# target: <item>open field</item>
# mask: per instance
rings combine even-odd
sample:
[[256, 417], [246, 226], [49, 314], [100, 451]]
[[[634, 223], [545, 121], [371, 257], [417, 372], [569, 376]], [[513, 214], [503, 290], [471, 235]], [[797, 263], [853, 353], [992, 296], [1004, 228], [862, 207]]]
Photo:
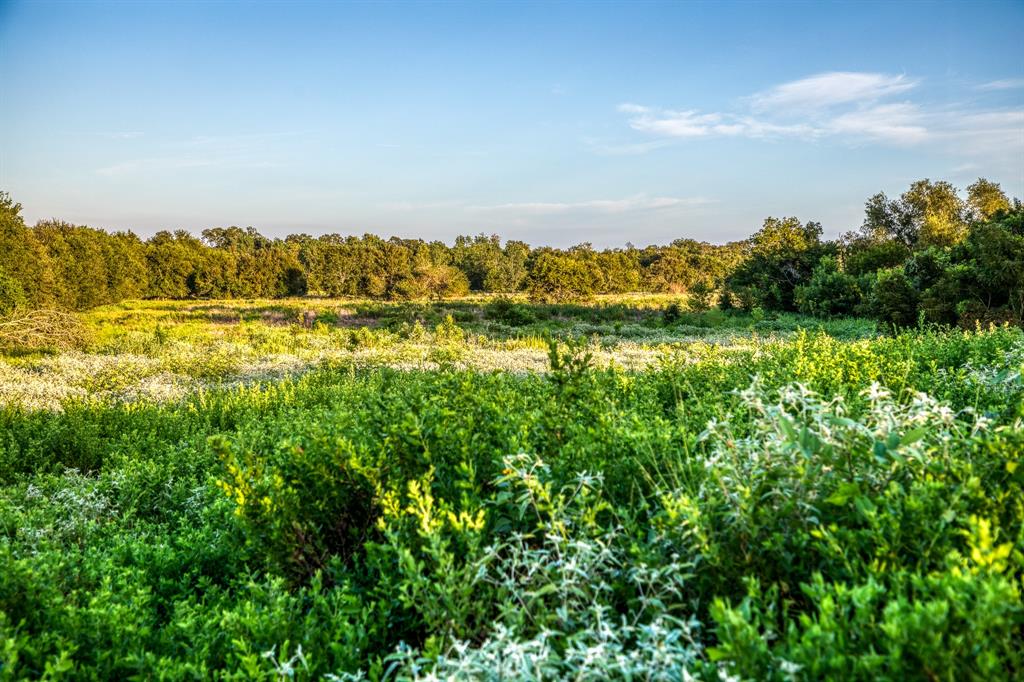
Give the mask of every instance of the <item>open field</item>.
[[574, 0], [570, 2], [237, 0], [227, 2], [0, 0], [0, 680], [289, 682], [1024, 682], [1024, 62], [1020, 48], [1024, 0], [898, 0], [866, 2]]
[[[29, 353], [0, 360], [0, 399], [33, 407], [55, 408], [70, 398], [174, 400], [202, 388], [275, 379], [308, 371], [326, 361], [347, 361], [358, 365], [430, 370], [445, 367], [516, 371], [545, 371], [548, 366], [547, 337], [586, 338], [597, 365], [638, 369], [670, 354], [704, 352], [708, 346], [739, 348], [790, 338], [798, 329], [821, 330], [847, 340], [875, 335], [875, 323], [856, 320], [820, 320], [786, 313], [760, 319], [738, 314], [685, 312], [685, 297], [664, 295], [601, 296], [591, 305], [544, 305], [527, 303], [524, 298], [480, 296], [441, 303], [390, 303], [363, 300], [303, 299], [236, 301], [144, 301], [105, 306], [83, 314], [87, 342], [79, 352], [59, 354]], [[311, 326], [302, 323], [306, 311], [317, 315]], [[665, 313], [674, 303], [682, 309]]]
[[87, 343], [74, 353], [12, 352], [0, 358], [0, 679], [397, 679], [1010, 680], [1024, 676], [1024, 331], [1010, 327], [880, 333], [872, 321], [689, 311], [679, 296], [600, 297], [587, 305], [538, 305], [519, 299], [478, 297], [429, 304], [334, 300], [130, 302], [84, 312]]

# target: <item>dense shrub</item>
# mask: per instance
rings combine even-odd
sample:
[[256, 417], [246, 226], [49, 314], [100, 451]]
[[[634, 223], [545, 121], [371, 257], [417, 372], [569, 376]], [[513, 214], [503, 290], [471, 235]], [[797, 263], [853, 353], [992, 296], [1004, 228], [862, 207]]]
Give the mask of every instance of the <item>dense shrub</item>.
[[484, 313], [487, 319], [494, 320], [513, 327], [525, 326], [536, 321], [536, 316], [531, 308], [506, 297], [498, 297], [489, 302], [486, 307]]
[[45, 413], [7, 406], [0, 415], [0, 674], [16, 679], [63, 675], [77, 677], [374, 678], [489, 677], [695, 678], [1016, 679], [1022, 672], [1024, 497], [1024, 340], [1019, 329], [919, 331], [851, 342], [807, 332], [745, 348], [681, 346], [641, 373], [596, 368], [591, 341], [550, 342], [550, 371], [544, 374], [402, 371], [334, 362], [292, 380], [206, 391], [166, 404], [90, 401]]
[[9, 275], [0, 267], [0, 316], [6, 316], [13, 312], [15, 309], [25, 307], [28, 301], [23, 288], [20, 282]]
[[901, 268], [895, 268], [879, 272], [871, 292], [871, 312], [880, 320], [898, 327], [912, 326], [917, 320], [917, 292], [909, 279]]
[[290, 580], [301, 583], [309, 580], [336, 558], [349, 563], [367, 540], [378, 514], [379, 472], [362, 464], [354, 445], [342, 437], [329, 433], [303, 433], [299, 431], [257, 453], [223, 438], [212, 439], [211, 448], [222, 460], [226, 475], [216, 483], [235, 504], [237, 516], [244, 525], [248, 541], [271, 558]]
[[532, 300], [547, 303], [557, 303], [588, 298], [598, 291], [601, 273], [594, 263], [568, 255], [549, 252], [542, 252], [537, 256], [532, 265], [527, 282], [527, 289]]
[[819, 262], [807, 284], [796, 287], [794, 295], [797, 308], [804, 313], [821, 317], [827, 317], [852, 314], [861, 302], [862, 296], [857, 279], [852, 275], [839, 271], [836, 259], [826, 256]]
[[751, 237], [751, 253], [726, 279], [726, 287], [730, 291], [733, 304], [746, 310], [756, 307], [773, 310], [796, 310], [795, 288], [808, 280], [815, 266], [831, 249], [820, 241], [822, 229], [820, 224], [813, 222], [803, 224], [796, 218], [777, 219], [767, 218], [761, 230]]

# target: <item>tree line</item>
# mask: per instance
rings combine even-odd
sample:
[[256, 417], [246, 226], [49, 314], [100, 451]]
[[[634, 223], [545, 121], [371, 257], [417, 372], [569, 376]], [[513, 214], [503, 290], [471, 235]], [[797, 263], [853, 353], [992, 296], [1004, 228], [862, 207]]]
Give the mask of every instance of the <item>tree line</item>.
[[897, 199], [879, 193], [867, 200], [862, 226], [836, 240], [822, 240], [821, 224], [794, 219], [766, 219], [764, 226], [745, 243], [745, 258], [722, 281], [719, 305], [749, 309], [798, 311], [818, 316], [863, 315], [901, 328], [923, 322], [972, 326], [978, 322], [1019, 323], [1024, 319], [1024, 209], [1018, 199], [1011, 201], [996, 183], [981, 179], [968, 187], [965, 198], [948, 182], [917, 181]]
[[134, 298], [270, 298], [290, 296], [347, 296], [391, 299], [444, 298], [475, 292], [528, 292], [533, 300], [555, 302], [585, 298], [594, 294], [636, 292], [686, 292], [693, 306], [796, 311], [822, 316], [866, 314], [899, 326], [925, 321], [964, 325], [978, 320], [1019, 322], [1024, 316], [1024, 211], [1019, 200], [1010, 200], [997, 184], [981, 179], [968, 187], [964, 196], [948, 182], [917, 181], [898, 198], [877, 194], [866, 202], [863, 226], [835, 240], [822, 240], [822, 225], [793, 218], [771, 218], [749, 239], [720, 245], [680, 238], [668, 245], [597, 250], [587, 243], [560, 250], [484, 235], [458, 237], [453, 244], [374, 236], [292, 235], [282, 239], [267, 238], [250, 227], [210, 228], [197, 237], [186, 231], [161, 231], [145, 241], [131, 232], [111, 232], [50, 219], [29, 227], [21, 217], [21, 207], [8, 194], [0, 193], [0, 315], [18, 308], [58, 307], [77, 310]]

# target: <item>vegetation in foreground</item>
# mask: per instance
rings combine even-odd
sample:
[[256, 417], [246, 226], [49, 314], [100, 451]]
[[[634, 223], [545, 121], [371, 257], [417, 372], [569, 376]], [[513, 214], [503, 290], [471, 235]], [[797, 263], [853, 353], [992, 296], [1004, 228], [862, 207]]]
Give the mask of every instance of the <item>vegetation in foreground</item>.
[[[705, 316], [636, 306], [638, 319], [620, 324], [657, 335], [706, 319], [737, 336], [732, 345], [640, 342], [652, 360], [637, 368], [594, 360], [600, 349], [634, 342], [610, 334], [585, 341], [550, 341], [545, 372], [484, 371], [450, 360], [400, 369], [338, 352], [273, 381], [210, 383], [164, 400], [92, 390], [58, 399], [55, 411], [8, 400], [0, 410], [0, 679], [757, 679], [1019, 679], [1024, 673], [1024, 428], [1024, 333], [1012, 327], [874, 335], [868, 327], [783, 331], [767, 341], [749, 327], [773, 321], [721, 313]], [[317, 339], [350, 343], [354, 335], [401, 337], [402, 320], [346, 325], [276, 324], [259, 305], [202, 309], [154, 303], [90, 313], [87, 355], [137, 362], [192, 355], [182, 366], [211, 379], [236, 372], [199, 348], [293, 343], [297, 355]], [[512, 326], [481, 315], [456, 321], [457, 307], [419, 310], [431, 349], [520, 342]], [[3, 360], [7, 368], [68, 357], [24, 351]], [[528, 323], [554, 330], [574, 325], [561, 314]], [[228, 313], [240, 319], [221, 325], [214, 318]], [[401, 338], [391, 350], [416, 345]]]

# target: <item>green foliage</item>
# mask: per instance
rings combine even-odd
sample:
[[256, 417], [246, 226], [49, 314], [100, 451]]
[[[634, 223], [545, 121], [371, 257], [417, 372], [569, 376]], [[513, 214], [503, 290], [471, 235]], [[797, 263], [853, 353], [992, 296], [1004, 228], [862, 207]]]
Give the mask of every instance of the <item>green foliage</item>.
[[861, 229], [862, 235], [876, 241], [894, 240], [912, 249], [934, 246], [948, 247], [960, 242], [966, 234], [967, 224], [966, 206], [950, 183], [943, 181], [933, 182], [926, 179], [915, 182], [899, 199], [889, 200], [883, 192], [873, 196], [866, 204], [864, 224]]
[[857, 280], [854, 276], [840, 271], [836, 259], [832, 257], [823, 257], [815, 268], [810, 279], [806, 285], [800, 285], [795, 288], [794, 295], [795, 301], [800, 312], [820, 317], [829, 317], [852, 314], [860, 304], [862, 296]]
[[446, 315], [444, 319], [435, 329], [434, 334], [434, 338], [436, 342], [442, 344], [457, 345], [463, 343], [465, 339], [465, 333], [456, 323], [454, 319], [451, 315]]
[[16, 286], [28, 299], [28, 303], [34, 307], [52, 306], [56, 302], [57, 286], [52, 269], [53, 265], [49, 255], [32, 230], [26, 227], [20, 214], [21, 205], [17, 203], [5, 192], [0, 192], [0, 270], [8, 280], [6, 287], [12, 297], [16, 295]]
[[917, 293], [908, 277], [902, 268], [893, 268], [888, 270], [879, 271], [873, 287], [870, 305], [873, 314], [877, 319], [898, 327], [906, 327], [917, 323]]
[[550, 252], [542, 252], [536, 257], [530, 270], [527, 288], [532, 300], [549, 303], [559, 303], [587, 298], [596, 292], [600, 276], [600, 272], [594, 263], [567, 255]]
[[[921, 181], [897, 200], [872, 198], [861, 234], [823, 243], [817, 223], [770, 219], [750, 241], [718, 247], [682, 239], [667, 247], [539, 249], [484, 236], [441, 242], [340, 236], [267, 238], [250, 228], [214, 228], [198, 238], [164, 231], [147, 240], [52, 221], [26, 228], [11, 197], [0, 194], [0, 326], [17, 332], [73, 317], [39, 308], [107, 305], [83, 316], [97, 337], [73, 352], [18, 348], [0, 359], [0, 678], [167, 679], [1019, 679], [1024, 673], [1024, 337], [1018, 327], [1024, 314], [1024, 210], [985, 180], [971, 185], [965, 202], [948, 183]], [[128, 297], [281, 297], [307, 294], [395, 299], [324, 304], [301, 301], [108, 304]], [[829, 318], [867, 310], [887, 326], [884, 337], [866, 320]], [[488, 301], [442, 301], [469, 291], [504, 292]], [[608, 292], [619, 295], [589, 306], [574, 302]], [[723, 281], [718, 310], [703, 312]], [[319, 318], [307, 328], [296, 321], [307, 310]], [[638, 289], [672, 294], [622, 296]]]
[[645, 276], [652, 290], [673, 293], [691, 292], [698, 287], [713, 288], [712, 283], [721, 281], [743, 260], [746, 243], [734, 242], [722, 245], [715, 245], [690, 239], [680, 239], [665, 247], [648, 247], [639, 253], [640, 263], [646, 266]]
[[1006, 212], [1012, 210], [1012, 205], [998, 183], [992, 182], [980, 177], [978, 180], [967, 188], [968, 195], [966, 203], [972, 219], [979, 222], [990, 220], [1002, 212]]
[[20, 282], [6, 273], [1, 267], [0, 270], [0, 316], [11, 314], [15, 309], [27, 306], [27, 298]]
[[[56, 410], [0, 408], [0, 674], [9, 677], [297, 679], [422, 678], [755, 679], [1016, 679], [1022, 671], [1024, 544], [1024, 338], [1018, 328], [911, 332], [844, 342], [819, 331], [747, 346], [678, 345], [647, 369], [630, 372], [596, 365], [600, 345], [591, 340], [549, 341], [549, 366], [544, 373], [401, 370], [331, 361], [292, 379], [210, 388], [161, 403], [120, 399], [67, 400]], [[454, 346], [461, 329], [453, 315], [431, 334]], [[160, 348], [180, 344], [180, 328], [167, 328]], [[674, 327], [697, 323], [695, 314], [682, 311]], [[706, 324], [729, 324], [731, 316], [720, 312]], [[663, 331], [657, 307], [650, 322]], [[757, 325], [783, 325], [767, 316]]]
[[247, 541], [270, 558], [287, 578], [298, 583], [308, 582], [334, 559], [349, 563], [366, 541], [378, 514], [379, 473], [362, 465], [357, 451], [351, 442], [334, 433], [313, 432], [289, 434], [259, 453], [220, 437], [211, 440], [211, 448], [223, 463], [224, 477], [216, 482], [226, 496], [234, 502], [236, 516], [243, 526]]
[[911, 324], [918, 314], [929, 322], [970, 327], [978, 323], [1021, 323], [1024, 318], [1024, 268], [1024, 230], [1020, 229], [1022, 211], [1019, 207], [1012, 210], [999, 212], [996, 218], [972, 224], [963, 242], [950, 249], [932, 246], [915, 251], [902, 266], [903, 279], [887, 274], [896, 270], [879, 271], [874, 296], [874, 314], [887, 321], [899, 324]]
[[679, 302], [673, 302], [666, 306], [662, 313], [662, 319], [665, 325], [672, 325], [679, 321], [683, 313], [682, 307]]
[[855, 276], [859, 276], [902, 265], [912, 253], [910, 249], [899, 241], [893, 239], [878, 241], [868, 238], [852, 236], [847, 238], [845, 246], [844, 261], [845, 272]]
[[809, 279], [815, 266], [827, 250], [820, 240], [821, 224], [810, 222], [802, 224], [795, 218], [780, 219], [768, 218], [760, 231], [751, 238], [751, 251], [749, 257], [727, 277], [726, 284], [733, 303], [747, 310], [758, 307], [774, 310], [796, 310], [795, 288]]
[[517, 303], [508, 297], [499, 297], [492, 300], [487, 304], [484, 313], [487, 318], [514, 327], [524, 326], [536, 322], [536, 317], [530, 307]]
[[[717, 245], [680, 238], [669, 245], [596, 250], [587, 242], [567, 249], [539, 248], [486, 235], [457, 238], [453, 245], [412, 239], [326, 235], [315, 238], [301, 234], [278, 239], [264, 237], [252, 227], [210, 228], [199, 239], [183, 231], [158, 233], [144, 242], [131, 233], [113, 233], [51, 220], [26, 228], [18, 205], [6, 194], [0, 195], [0, 267], [10, 293], [19, 285], [28, 306], [87, 309], [128, 299], [278, 298], [299, 296], [364, 297], [386, 300], [432, 299], [438, 301], [465, 296], [471, 292], [527, 293], [534, 302], [557, 304], [628, 292], [686, 293], [691, 310], [704, 313], [716, 300], [723, 309], [801, 311], [828, 317], [872, 310], [871, 305], [859, 305], [879, 271], [902, 267], [913, 285], [925, 320], [966, 326], [976, 322], [1020, 322], [1024, 313], [1024, 294], [1020, 290], [1020, 205], [1009, 200], [997, 184], [981, 179], [968, 187], [966, 200], [947, 182], [918, 181], [894, 201], [879, 193], [867, 202], [862, 228], [837, 242], [823, 241], [819, 223], [771, 218], [748, 240]], [[838, 259], [834, 272], [814, 274], [823, 256]], [[530, 325], [522, 315], [508, 326]], [[967, 269], [947, 276], [942, 270], [960, 267]]]

